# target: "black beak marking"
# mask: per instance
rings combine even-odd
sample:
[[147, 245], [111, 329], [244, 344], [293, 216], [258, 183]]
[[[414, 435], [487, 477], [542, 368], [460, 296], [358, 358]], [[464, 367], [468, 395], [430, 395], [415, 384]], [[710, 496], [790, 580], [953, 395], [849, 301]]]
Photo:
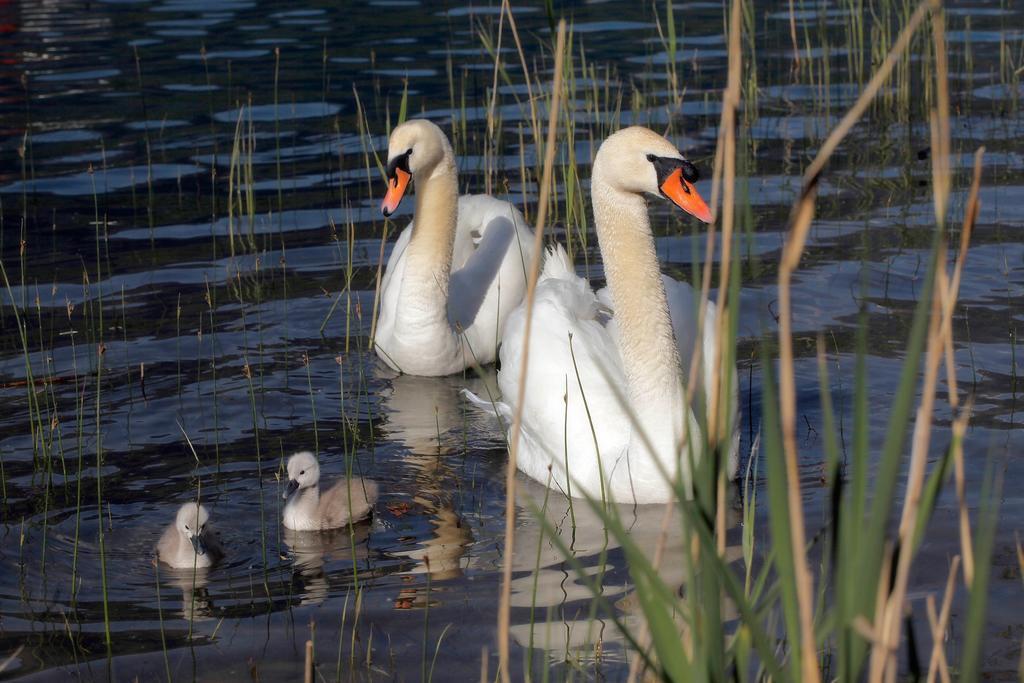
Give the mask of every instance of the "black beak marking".
[[692, 184], [696, 183], [700, 177], [697, 167], [689, 161], [684, 158], [664, 157], [659, 157], [653, 154], [648, 154], [647, 158], [654, 166], [656, 171], [659, 186], [663, 184], [668, 177], [677, 169], [681, 169], [683, 179]]
[[284, 499], [288, 499], [299, 487], [299, 484], [297, 480], [291, 479], [287, 484], [285, 492], [283, 496]]
[[396, 173], [396, 169], [400, 169], [411, 175], [409, 167], [409, 158], [411, 150], [393, 157], [388, 163], [386, 170], [386, 175], [389, 183], [393, 183], [397, 182]]

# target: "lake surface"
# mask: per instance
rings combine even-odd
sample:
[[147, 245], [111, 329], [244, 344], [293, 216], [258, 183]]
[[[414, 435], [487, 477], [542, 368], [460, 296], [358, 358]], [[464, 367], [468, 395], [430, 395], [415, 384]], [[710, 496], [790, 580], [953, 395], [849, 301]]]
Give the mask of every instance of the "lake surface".
[[[497, 598], [503, 557], [506, 446], [494, 422], [469, 408], [457, 393], [488, 379], [398, 377], [368, 352], [384, 223], [377, 210], [384, 183], [367, 149], [385, 153], [388, 116], [394, 122], [407, 86], [409, 115], [425, 115], [454, 132], [464, 188], [535, 202], [535, 189], [519, 168], [534, 163], [525, 86], [506, 25], [501, 51], [510, 81], [499, 80], [500, 148], [485, 155], [486, 105], [495, 65], [479, 34], [497, 36], [498, 2], [212, 0], [0, 1], [0, 254], [9, 284], [0, 295], [0, 442], [0, 663], [13, 655], [0, 676], [51, 679], [295, 680], [301, 675], [305, 641], [312, 636], [323, 677], [467, 680], [495, 670]], [[968, 499], [974, 512], [987, 466], [1003, 474], [984, 667], [997, 679], [1015, 680], [1024, 628], [1024, 603], [1013, 538], [1024, 525], [1024, 434], [1018, 426], [1017, 328], [1024, 330], [1024, 121], [1020, 113], [1024, 10], [1018, 3], [969, 0], [948, 11], [955, 170], [952, 221], [962, 216], [973, 151], [986, 146], [981, 212], [965, 270], [955, 325], [957, 382], [976, 399], [966, 446]], [[820, 528], [828, 512], [814, 339], [823, 330], [829, 347], [833, 400], [847, 430], [852, 427], [853, 338], [862, 301], [868, 315], [873, 441], [882, 438], [914, 304], [923, 285], [933, 221], [928, 122], [915, 97], [927, 85], [920, 41], [905, 73], [914, 96], [908, 106], [895, 85], [843, 143], [823, 179], [818, 216], [794, 289], [801, 468], [809, 525]], [[872, 58], [844, 41], [845, 3], [798, 2], [797, 28], [820, 71], [793, 73], [787, 2], [758, 3], [754, 22], [758, 96], [745, 100], [740, 192], [745, 203], [740, 361], [743, 448], [760, 424], [760, 381], [754, 341], [775, 329], [775, 268], [801, 170], [859, 91], [853, 57]], [[689, 1], [676, 6], [682, 100], [674, 100], [665, 74], [669, 60], [649, 4], [624, 1], [555, 3], [575, 27], [574, 151], [585, 179], [601, 131], [634, 122], [666, 130], [709, 178], [727, 62], [722, 5]], [[551, 662], [560, 672], [622, 679], [626, 652], [611, 623], [589, 621], [589, 592], [541, 532], [527, 501], [544, 506], [544, 489], [521, 479], [512, 612], [515, 667]], [[353, 468], [381, 482], [382, 495], [371, 523], [311, 539], [280, 528], [282, 459], [303, 448], [318, 451], [325, 477]], [[179, 505], [201, 494], [230, 553], [222, 564], [199, 578], [152, 564], [152, 547]], [[942, 498], [911, 584], [915, 617], [923, 619], [925, 595], [940, 592], [958, 541], [952, 488]], [[652, 207], [664, 270], [687, 278], [703, 237], [657, 204]], [[541, 46], [552, 40], [543, 2], [516, 2], [515, 17], [528, 62], [550, 78]], [[583, 563], [594, 567], [607, 539], [578, 505], [573, 548]], [[632, 619], [624, 558], [612, 547], [603, 585], [627, 619]], [[654, 547], [661, 510], [624, 510], [642, 547]], [[932, 456], [950, 441], [948, 405], [938, 401]], [[593, 233], [577, 263], [599, 282], [603, 278]], [[549, 500], [543, 512], [559, 530], [567, 523], [565, 503]], [[105, 609], [114, 646], [109, 658], [104, 644]], [[757, 542], [771, 544], [761, 511]], [[736, 503], [729, 538], [739, 541]], [[408, 202], [388, 235], [408, 220]], [[27, 322], [24, 346], [15, 320]]]

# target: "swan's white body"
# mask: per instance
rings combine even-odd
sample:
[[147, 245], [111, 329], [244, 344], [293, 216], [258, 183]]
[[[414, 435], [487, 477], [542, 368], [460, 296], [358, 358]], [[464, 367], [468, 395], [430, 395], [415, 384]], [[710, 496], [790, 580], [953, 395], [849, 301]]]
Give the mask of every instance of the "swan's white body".
[[473, 365], [494, 362], [508, 315], [521, 303], [526, 289], [526, 272], [532, 256], [533, 235], [520, 212], [509, 203], [486, 195], [458, 196], [457, 173], [453, 152], [445, 135], [432, 123], [416, 119], [394, 129], [389, 146], [390, 158], [402, 157], [402, 150], [413, 150], [405, 159], [416, 185], [414, 221], [401, 233], [390, 256], [381, 286], [380, 310], [374, 340], [375, 351], [391, 368], [407, 374], [437, 376], [457, 373]]
[[[609, 287], [595, 293], [585, 279], [578, 277], [561, 247], [550, 253], [537, 286], [517, 466], [529, 476], [573, 496], [585, 495], [617, 502], [662, 503], [674, 497], [671, 481], [680, 474], [689, 482], [689, 443], [699, 448], [703, 437], [691, 406], [686, 404], [684, 387], [695, 343], [702, 343], [702, 367], [698, 373], [703, 391], [696, 392], [694, 403], [703, 406], [713, 381], [712, 363], [716, 346], [717, 312], [713, 303], [707, 306], [703, 339], [696, 339], [698, 303], [691, 286], [661, 275], [642, 191], [657, 191], [658, 184], [630, 154], [679, 154], [665, 139], [645, 129], [629, 128], [606, 140], [594, 162], [592, 186], [595, 221]], [[525, 333], [525, 306], [510, 315], [503, 341], [498, 382], [504, 400], [495, 408], [510, 423], [518, 390]], [[731, 370], [730, 416], [734, 431], [728, 447], [730, 473], [736, 473], [738, 441], [735, 369]]]

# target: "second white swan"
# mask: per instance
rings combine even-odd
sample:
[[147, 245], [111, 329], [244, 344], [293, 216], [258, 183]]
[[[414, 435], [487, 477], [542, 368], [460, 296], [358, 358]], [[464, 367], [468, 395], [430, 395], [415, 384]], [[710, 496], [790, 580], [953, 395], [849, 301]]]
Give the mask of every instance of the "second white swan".
[[[710, 394], [717, 325], [715, 305], [709, 302], [701, 341], [696, 338], [698, 304], [692, 287], [661, 274], [644, 196], [663, 196], [702, 221], [711, 222], [710, 211], [693, 186], [698, 172], [668, 140], [645, 128], [631, 127], [613, 134], [602, 144], [593, 163], [591, 190], [595, 221], [608, 287], [596, 293], [575, 271], [561, 247], [549, 254], [537, 286], [531, 334], [531, 345], [517, 463], [524, 474], [573, 496], [584, 495], [622, 503], [663, 503], [674, 496], [671, 481], [681, 473], [688, 482], [690, 456], [687, 444], [702, 444], [700, 428], [684, 389], [695, 343], [702, 343], [701, 389], [693, 402], [699, 406]], [[525, 307], [520, 307], [509, 318], [503, 341], [498, 382], [504, 400], [495, 407], [509, 423], [518, 393], [525, 339]], [[729, 407], [733, 436], [723, 447], [729, 452], [729, 473], [736, 473], [738, 444], [736, 380], [733, 367]]]
[[493, 363], [508, 315], [522, 300], [526, 287], [525, 274], [532, 257], [533, 235], [520, 212], [509, 203], [486, 195], [458, 196], [458, 179], [455, 157], [447, 137], [437, 125], [425, 120], [411, 120], [395, 128], [390, 137], [387, 168], [388, 188], [380, 209], [388, 217], [397, 209], [411, 181], [415, 184], [415, 220], [400, 235], [389, 258], [381, 286], [380, 312], [373, 343], [378, 354], [392, 369], [415, 375], [441, 376], [456, 373], [472, 365]]

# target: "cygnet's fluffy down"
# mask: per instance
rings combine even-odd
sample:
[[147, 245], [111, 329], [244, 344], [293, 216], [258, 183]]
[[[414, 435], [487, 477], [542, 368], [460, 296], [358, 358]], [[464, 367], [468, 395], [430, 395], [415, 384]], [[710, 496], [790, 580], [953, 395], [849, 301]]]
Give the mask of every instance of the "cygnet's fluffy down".
[[165, 529], [156, 547], [157, 556], [159, 560], [174, 568], [207, 568], [219, 559], [222, 554], [209, 524], [209, 514], [205, 507], [195, 502], [187, 502], [180, 507], [173, 523]]
[[348, 479], [343, 477], [327, 490], [321, 492], [319, 485], [320, 472], [318, 462], [312, 453], [305, 451], [291, 455], [287, 464], [288, 482], [284, 496], [287, 501], [283, 513], [283, 523], [286, 528], [298, 531], [319, 531], [341, 527], [368, 517], [378, 494], [378, 485], [371, 480], [358, 477]]

